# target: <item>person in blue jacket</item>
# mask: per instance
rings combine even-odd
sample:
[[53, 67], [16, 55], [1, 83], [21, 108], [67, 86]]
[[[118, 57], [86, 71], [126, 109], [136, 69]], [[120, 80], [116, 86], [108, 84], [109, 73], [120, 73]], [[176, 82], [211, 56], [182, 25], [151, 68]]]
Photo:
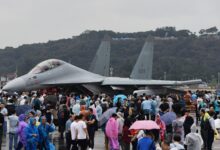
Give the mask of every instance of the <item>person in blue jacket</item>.
[[27, 142], [26, 149], [27, 150], [37, 150], [37, 146], [39, 141], [39, 135], [38, 130], [36, 126], [36, 119], [34, 118], [30, 118], [29, 121], [29, 125], [26, 127], [25, 132]]
[[143, 137], [139, 139], [137, 147], [137, 150], [156, 150], [155, 143], [151, 132], [147, 130], [144, 130], [144, 135]]
[[47, 124], [47, 120], [45, 116], [42, 116], [41, 119], [41, 123], [38, 127], [39, 137], [39, 146], [40, 150], [50, 150], [50, 144], [49, 133], [54, 131], [55, 129], [53, 125], [48, 123]]
[[217, 119], [217, 117], [220, 111], [220, 97], [217, 98], [219, 99], [216, 99], [213, 103], [214, 108], [215, 112], [214, 119]]

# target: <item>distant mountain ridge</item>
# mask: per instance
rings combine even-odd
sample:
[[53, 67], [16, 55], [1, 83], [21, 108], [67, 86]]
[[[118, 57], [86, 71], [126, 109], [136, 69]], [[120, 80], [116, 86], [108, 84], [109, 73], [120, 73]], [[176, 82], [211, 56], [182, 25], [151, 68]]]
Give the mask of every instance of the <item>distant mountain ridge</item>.
[[166, 79], [175, 80], [186, 80], [196, 78], [200, 78], [206, 81], [210, 81], [217, 80], [217, 75], [220, 70], [220, 32], [211, 30], [203, 30], [199, 36], [187, 30], [177, 30], [173, 27], [165, 27], [163, 28], [159, 28], [155, 31], [151, 31], [132, 33], [119, 33], [111, 31], [86, 31], [78, 36], [74, 36], [69, 39], [63, 39], [54, 41], [50, 41], [46, 43], [39, 43], [24, 45], [17, 48], [7, 47], [4, 49], [0, 49], [0, 73], [1, 75], [13, 72], [18, 68], [18, 76], [26, 73], [38, 63], [46, 59], [55, 58], [63, 60], [85, 69], [88, 69], [98, 47], [104, 36], [107, 35], [111, 37], [111, 65], [114, 69], [114, 76], [120, 76], [127, 77], [129, 76], [146, 38], [150, 36], [154, 37], [154, 53], [153, 76], [154, 79], [163, 79], [164, 73], [166, 71]]

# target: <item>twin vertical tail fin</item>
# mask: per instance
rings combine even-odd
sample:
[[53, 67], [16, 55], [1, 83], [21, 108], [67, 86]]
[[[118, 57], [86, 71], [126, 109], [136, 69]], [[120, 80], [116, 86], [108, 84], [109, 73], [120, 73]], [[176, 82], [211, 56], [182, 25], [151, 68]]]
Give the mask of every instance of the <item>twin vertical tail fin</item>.
[[109, 76], [110, 60], [110, 40], [111, 39], [107, 38], [103, 40], [100, 45], [92, 62], [90, 66], [89, 71], [90, 71], [97, 74], [105, 76]]
[[[137, 79], [152, 79], [152, 75], [153, 57], [153, 51], [154, 47], [153, 40], [149, 40], [149, 38], [145, 43], [138, 58], [130, 76], [130, 78]], [[110, 38], [105, 38], [101, 43], [91, 64], [89, 70], [90, 71], [97, 74], [105, 76], [109, 76], [110, 66], [110, 48], [111, 50], [110, 43]]]
[[137, 79], [152, 79], [152, 74], [153, 58], [153, 51], [154, 47], [153, 40], [147, 40], [144, 45], [139, 56], [133, 69], [131, 73], [130, 78]]

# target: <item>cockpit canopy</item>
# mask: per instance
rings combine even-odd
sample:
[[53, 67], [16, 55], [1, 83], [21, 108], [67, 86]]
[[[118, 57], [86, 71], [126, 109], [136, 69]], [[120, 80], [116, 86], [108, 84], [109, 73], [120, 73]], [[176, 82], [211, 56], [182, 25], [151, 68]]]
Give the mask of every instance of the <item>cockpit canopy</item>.
[[45, 61], [44, 61], [35, 66], [29, 73], [33, 74], [37, 74], [45, 72], [49, 70], [51, 70], [58, 67], [59, 66], [63, 65], [64, 63], [63, 61], [55, 59], [50, 59]]

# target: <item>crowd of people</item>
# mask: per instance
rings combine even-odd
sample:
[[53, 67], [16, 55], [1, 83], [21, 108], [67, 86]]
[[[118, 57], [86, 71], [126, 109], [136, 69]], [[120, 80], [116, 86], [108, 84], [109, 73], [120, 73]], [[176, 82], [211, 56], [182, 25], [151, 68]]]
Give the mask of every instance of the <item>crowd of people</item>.
[[[6, 142], [9, 142], [9, 150], [18, 150], [22, 149], [29, 150], [34, 150], [38, 148], [41, 150], [46, 149], [44, 150], [48, 150], [54, 147], [54, 145], [50, 142], [49, 137], [49, 133], [54, 131], [55, 129], [55, 125], [51, 122], [49, 123], [45, 115], [41, 113], [40, 108], [39, 110], [35, 109], [34, 110], [35, 106], [33, 106], [33, 110], [31, 105], [26, 101], [22, 104], [23, 99], [27, 99], [27, 97], [19, 97], [21, 101], [16, 101], [18, 100], [14, 94], [13, 98], [6, 95], [2, 95], [1, 99], [0, 112], [0, 149], [1, 149], [3, 137], [7, 139], [7, 134], [9, 135], [8, 140], [6, 139]], [[29, 106], [24, 108], [23, 110], [19, 112], [18, 108], [21, 106], [27, 106], [25, 105]], [[35, 97], [37, 96], [32, 96]], [[7, 108], [8, 105], [8, 110]]]
[[[211, 150], [214, 138], [218, 134], [214, 120], [217, 119], [220, 109], [220, 97], [210, 92], [202, 91], [198, 91], [193, 93], [189, 91], [184, 94], [172, 94], [157, 96], [144, 94], [140, 95], [119, 96], [116, 98], [103, 94], [95, 96], [81, 95], [72, 93], [56, 92], [52, 94], [39, 92], [36, 91], [31, 93], [13, 94], [12, 95], [1, 93], [0, 102], [0, 150], [2, 143], [2, 139], [8, 138], [9, 150], [15, 149], [19, 150], [23, 148], [27, 150], [33, 150], [37, 149], [44, 150], [51, 150], [55, 149], [51, 136], [57, 128], [60, 136], [60, 140], [65, 139], [66, 150], [81, 150], [94, 149], [95, 132], [99, 131], [104, 133], [105, 137], [105, 149], [108, 150], [160, 150], [181, 150], [185, 149], [192, 150]], [[130, 130], [131, 125], [138, 120], [153, 120], [159, 127], [159, 129], [145, 130]]]

